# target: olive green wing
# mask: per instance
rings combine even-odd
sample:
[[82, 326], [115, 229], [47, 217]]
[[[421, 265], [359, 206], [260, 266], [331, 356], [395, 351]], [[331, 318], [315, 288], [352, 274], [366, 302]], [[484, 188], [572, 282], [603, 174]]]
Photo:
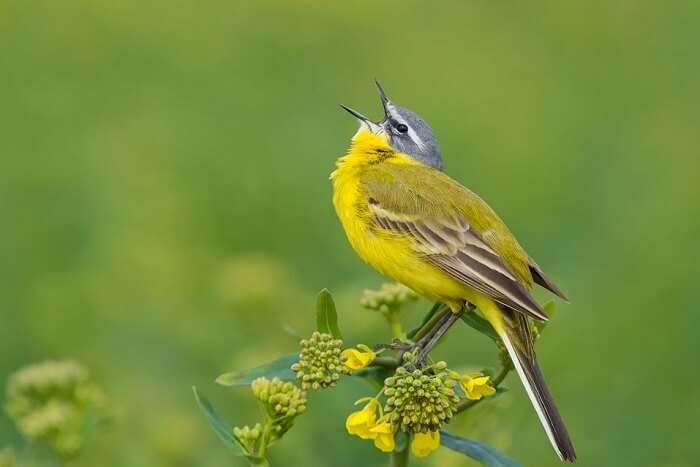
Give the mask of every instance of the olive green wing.
[[376, 166], [362, 175], [362, 193], [367, 197], [368, 215], [375, 229], [391, 232], [411, 239], [414, 251], [450, 276], [484, 294], [502, 304], [539, 320], [546, 320], [547, 316], [528, 290], [532, 280], [528, 267], [528, 257], [500, 219], [480, 198], [441, 172], [422, 166], [384, 164]]

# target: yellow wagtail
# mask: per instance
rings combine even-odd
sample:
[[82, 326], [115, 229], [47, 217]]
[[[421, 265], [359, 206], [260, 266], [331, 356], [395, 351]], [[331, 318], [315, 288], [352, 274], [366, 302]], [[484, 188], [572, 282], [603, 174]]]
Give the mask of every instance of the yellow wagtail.
[[354, 136], [348, 154], [339, 159], [331, 176], [334, 188], [334, 205], [350, 243], [360, 257], [380, 272], [400, 282], [431, 300], [447, 305], [452, 312], [446, 312], [421, 355], [458, 319], [466, 306], [477, 306], [502, 339], [552, 445], [561, 459], [573, 462], [576, 458], [574, 448], [537, 363], [528, 319], [546, 320], [547, 316], [530, 292], [534, 282], [566, 300], [564, 294], [525, 251], [498, 215], [478, 196], [442, 172], [441, 152], [431, 128], [416, 113], [396, 105], [387, 97], [377, 81], [377, 86], [385, 114], [383, 119], [376, 123], [353, 109], [342, 107], [360, 120], [360, 128]]

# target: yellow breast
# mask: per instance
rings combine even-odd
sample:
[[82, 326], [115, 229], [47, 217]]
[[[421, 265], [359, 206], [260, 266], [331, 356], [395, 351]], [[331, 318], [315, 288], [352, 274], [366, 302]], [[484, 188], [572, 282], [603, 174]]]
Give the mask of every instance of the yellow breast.
[[[426, 261], [415, 251], [410, 240], [382, 230], [374, 229], [368, 204], [368, 197], [362, 188], [362, 173], [378, 163], [389, 164], [415, 164], [416, 162], [404, 155], [394, 152], [378, 136], [361, 130], [353, 139], [353, 145], [348, 155], [337, 160], [337, 168], [331, 175], [334, 188], [333, 202], [338, 216], [352, 247], [362, 259], [381, 273], [395, 279], [431, 300], [452, 303], [471, 298], [475, 300], [474, 291], [449, 276]], [[381, 151], [377, 153], [372, 145], [382, 145], [391, 151], [390, 155]]]

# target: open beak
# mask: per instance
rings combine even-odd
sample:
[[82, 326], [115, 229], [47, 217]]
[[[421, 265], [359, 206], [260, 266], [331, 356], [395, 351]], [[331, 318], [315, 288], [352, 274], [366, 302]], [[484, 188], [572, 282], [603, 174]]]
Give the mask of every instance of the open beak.
[[376, 134], [384, 130], [383, 124], [389, 119], [390, 112], [388, 107], [393, 105], [387, 96], [378, 80], [374, 79], [384, 112], [384, 119], [377, 123], [373, 122], [367, 117], [361, 113], [351, 108], [341, 104], [342, 108], [355, 117], [372, 132]]
[[361, 113], [351, 108], [341, 104], [342, 108], [355, 117], [373, 133], [378, 133], [382, 128], [381, 126], [373, 122], [367, 117]]
[[361, 113], [351, 108], [341, 104], [340, 106], [349, 113], [354, 116], [359, 120], [362, 122], [370, 122], [369, 118], [364, 115]]
[[390, 102], [390, 101], [383, 89], [381, 85], [377, 79], [375, 79], [375, 82], [380, 99], [381, 100], [385, 115], [385, 118], [388, 118], [389, 114], [387, 107]]

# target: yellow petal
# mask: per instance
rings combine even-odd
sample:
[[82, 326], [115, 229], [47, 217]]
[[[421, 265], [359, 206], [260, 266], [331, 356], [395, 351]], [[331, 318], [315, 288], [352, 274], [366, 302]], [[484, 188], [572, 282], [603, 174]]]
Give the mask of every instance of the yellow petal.
[[477, 372], [475, 373], [471, 373], [464, 375], [460, 379], [460, 384], [468, 399], [473, 400], [479, 400], [485, 395], [490, 395], [494, 393], [495, 389], [487, 383], [489, 382], [491, 376], [487, 376], [482, 373]]
[[437, 430], [433, 432], [425, 433], [416, 433], [413, 437], [411, 444], [411, 452], [417, 457], [425, 457], [440, 446], [440, 434]]
[[482, 376], [480, 377], [472, 378], [473, 383], [478, 386], [485, 385], [489, 381], [490, 377], [488, 376]]
[[358, 370], [364, 368], [371, 363], [374, 359], [376, 355], [373, 351], [369, 350], [367, 351], [363, 351], [352, 348], [343, 350], [342, 354], [346, 359], [344, 365], [353, 370]]
[[395, 447], [394, 431], [392, 425], [386, 421], [373, 427], [370, 431], [375, 434], [374, 444], [376, 448], [384, 452], [392, 452]]
[[347, 418], [345, 426], [349, 434], [356, 435], [363, 439], [373, 439], [376, 435], [370, 431], [375, 426], [376, 418], [376, 412], [378, 408], [378, 402], [373, 398], [362, 410], [351, 413]]
[[373, 427], [371, 431], [375, 433], [382, 434], [392, 434], [393, 432], [393, 428], [391, 424], [387, 422], [383, 422]]
[[378, 435], [374, 440], [374, 444], [376, 448], [382, 451], [387, 453], [392, 452], [395, 448], [395, 442], [393, 434], [388, 435]]
[[368, 417], [366, 413], [362, 409], [362, 411], [353, 412], [347, 417], [346, 422], [346, 427], [349, 432], [355, 427], [360, 426], [368, 422]]
[[350, 433], [357, 436], [362, 439], [367, 440], [372, 440], [376, 439], [377, 435], [371, 431], [372, 425], [368, 424], [369, 425], [364, 425], [357, 427]]
[[461, 380], [460, 385], [465, 394], [468, 399], [473, 400], [477, 400], [482, 397], [474, 390], [474, 386], [471, 380]]
[[474, 380], [470, 378], [467, 380], [466, 381], [466, 387], [468, 392], [470, 392], [474, 390]]

